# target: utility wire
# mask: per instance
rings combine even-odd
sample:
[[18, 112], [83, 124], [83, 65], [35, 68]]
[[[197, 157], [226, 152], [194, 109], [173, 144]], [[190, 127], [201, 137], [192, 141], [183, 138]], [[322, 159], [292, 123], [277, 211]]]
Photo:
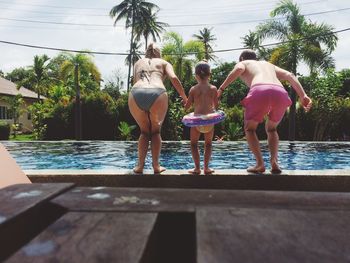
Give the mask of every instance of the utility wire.
[[[281, 20], [286, 19], [283, 17], [276, 17], [278, 18], [259, 19], [247, 20], [235, 21], [227, 22], [215, 23], [185, 24], [177, 24], [166, 26], [171, 28], [174, 27], [187, 27], [204, 26], [208, 26], [227, 25], [241, 23], [247, 23], [264, 22], [276, 20]], [[0, 20], [4, 20], [22, 22], [32, 23], [49, 24], [59, 25], [80, 26], [103, 27], [112, 27], [112, 25], [102, 24], [92, 24], [78, 23], [60, 22], [44, 21], [38, 20], [16, 19], [0, 17]], [[350, 7], [346, 8], [344, 8], [332, 10], [317, 12], [302, 15], [305, 16], [310, 16], [337, 12], [350, 10]], [[125, 26], [119, 25], [115, 25], [115, 27], [123, 27]]]
[[[81, 50], [66, 49], [51, 47], [33, 45], [7, 41], [1, 40], [0, 39], [0, 43], [25, 47], [40, 49], [60, 51], [78, 53], [90, 54], [95, 55], [124, 55], [126, 56], [130, 54], [128, 53], [116, 52], [104, 52]], [[267, 44], [262, 45], [259, 47], [265, 47], [278, 45], [283, 44], [311, 39], [318, 36], [325, 36], [333, 34], [341, 33], [342, 32], [349, 31], [350, 29], [350, 28], [346, 28], [339, 30], [330, 32], [326, 34], [317, 34], [306, 37], [300, 38], [293, 40], [284, 41]], [[219, 53], [235, 51], [242, 50], [246, 49], [246, 47], [240, 47], [236, 48], [231, 48], [227, 49], [215, 50], [211, 53]], [[177, 54], [178, 53], [164, 54], [163, 52], [163, 55], [181, 55], [185, 54], [190, 55], [198, 54], [200, 52], [183, 52], [185, 53]], [[137, 53], [135, 54], [144, 55], [144, 53], [135, 52]]]

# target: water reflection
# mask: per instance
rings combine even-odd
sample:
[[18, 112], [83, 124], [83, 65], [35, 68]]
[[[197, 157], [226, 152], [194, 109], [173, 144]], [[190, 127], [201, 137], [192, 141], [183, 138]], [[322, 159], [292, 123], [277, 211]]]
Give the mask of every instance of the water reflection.
[[[70, 142], [2, 142], [14, 157], [22, 169], [130, 169], [134, 167], [137, 159], [137, 142], [103, 141], [88, 141], [78, 142], [72, 141]], [[281, 142], [280, 147], [279, 158], [282, 169], [314, 170], [329, 169], [350, 169], [350, 143], [335, 143], [295, 142], [291, 143], [287, 142]], [[244, 169], [248, 166], [254, 164], [254, 158], [249, 150], [246, 142], [226, 142], [216, 143], [213, 143], [213, 151], [211, 165], [215, 169]], [[164, 142], [162, 148], [160, 162], [169, 169], [187, 169], [192, 168], [193, 164], [189, 142]], [[269, 164], [269, 154], [266, 141], [261, 143], [263, 156], [266, 163]], [[146, 169], [151, 169], [151, 156], [149, 152], [146, 159]], [[204, 147], [203, 142], [200, 142], [201, 156], [203, 162], [203, 151]]]

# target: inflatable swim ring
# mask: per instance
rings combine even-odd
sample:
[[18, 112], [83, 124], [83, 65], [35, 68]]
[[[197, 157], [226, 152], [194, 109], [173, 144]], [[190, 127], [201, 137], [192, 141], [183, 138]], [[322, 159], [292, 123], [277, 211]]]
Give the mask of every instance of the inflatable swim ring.
[[200, 126], [213, 125], [218, 123], [224, 120], [225, 118], [225, 113], [220, 110], [209, 114], [201, 115], [195, 115], [194, 113], [190, 113], [184, 116], [182, 120], [182, 122], [185, 126], [192, 127]]

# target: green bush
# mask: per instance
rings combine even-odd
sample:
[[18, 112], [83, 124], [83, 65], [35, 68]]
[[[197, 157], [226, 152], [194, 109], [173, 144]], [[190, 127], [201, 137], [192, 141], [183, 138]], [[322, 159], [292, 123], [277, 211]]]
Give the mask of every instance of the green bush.
[[6, 123], [7, 122], [0, 121], [0, 140], [8, 140], [10, 135], [10, 124]]

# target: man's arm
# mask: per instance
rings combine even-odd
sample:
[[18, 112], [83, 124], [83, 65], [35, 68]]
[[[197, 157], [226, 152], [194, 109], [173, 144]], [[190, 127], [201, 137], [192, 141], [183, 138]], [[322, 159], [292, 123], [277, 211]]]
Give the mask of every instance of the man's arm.
[[214, 96], [213, 101], [214, 99], [213, 103], [215, 108], [215, 110], [217, 110], [219, 105], [218, 96], [218, 91], [216, 87], [214, 85], [213, 88]]
[[275, 70], [277, 78], [281, 80], [287, 80], [291, 85], [295, 91], [298, 95], [305, 110], [307, 111], [311, 108], [312, 104], [312, 100], [308, 97], [303, 88], [297, 77], [292, 73], [276, 66], [275, 65]]
[[178, 93], [182, 98], [183, 99], [183, 103], [186, 104], [187, 99], [186, 95], [184, 91], [184, 89], [180, 81], [176, 75], [171, 64], [167, 62], [166, 61], [165, 70], [166, 74], [169, 79], [174, 87]]
[[221, 97], [222, 93], [227, 86], [229, 85], [239, 77], [245, 70], [245, 65], [241, 62], [240, 62], [236, 64], [234, 68], [229, 74], [225, 80], [220, 87], [218, 91], [218, 97]]

